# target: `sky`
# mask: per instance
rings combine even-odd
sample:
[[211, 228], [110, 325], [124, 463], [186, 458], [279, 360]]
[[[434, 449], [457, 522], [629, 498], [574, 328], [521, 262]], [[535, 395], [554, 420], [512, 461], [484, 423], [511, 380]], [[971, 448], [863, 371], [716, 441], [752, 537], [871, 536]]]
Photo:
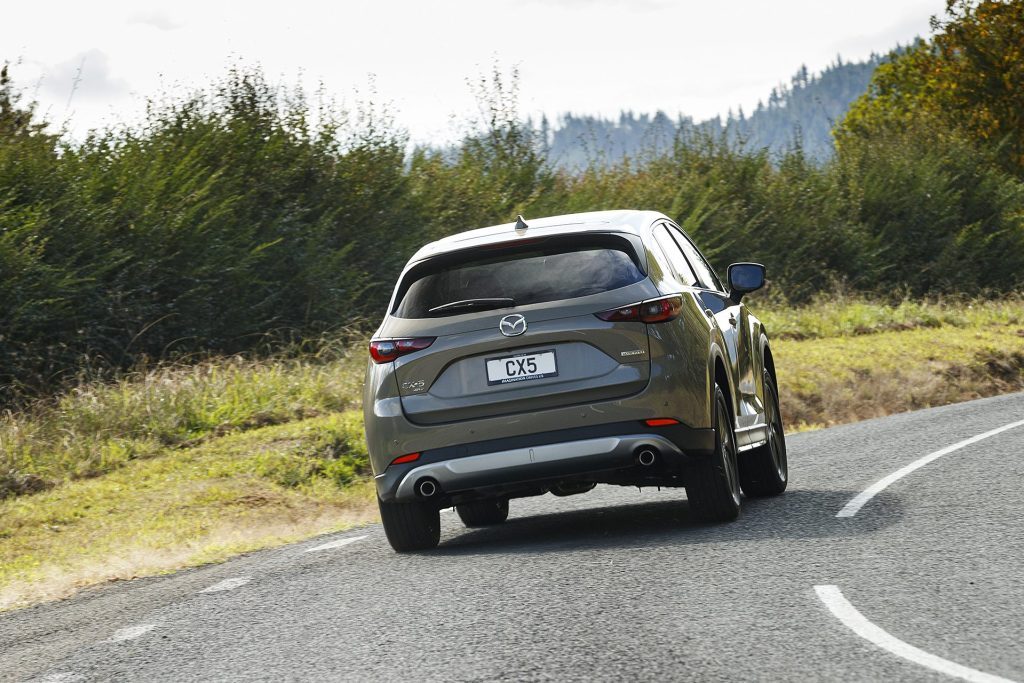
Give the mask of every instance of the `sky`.
[[0, 25], [0, 60], [12, 61], [14, 77], [48, 119], [82, 136], [89, 128], [135, 122], [142, 116], [147, 98], [204, 87], [225, 74], [232, 64], [260, 66], [274, 82], [314, 89], [320, 85], [343, 105], [371, 99], [388, 102], [398, 124], [408, 130], [414, 142], [442, 143], [456, 139], [479, 110], [466, 80], [478, 80], [496, 64], [504, 71], [519, 70], [519, 108], [524, 115], [557, 117], [561, 112], [615, 116], [620, 111], [681, 113], [702, 120], [741, 106], [748, 112], [802, 65], [817, 73], [839, 56], [853, 62], [930, 33], [929, 16], [942, 13], [945, 0], [729, 0], [716, 2], [680, 0], [449, 0], [221, 2], [95, 0], [89, 3], [56, 1], [15, 3], [4, 8]]

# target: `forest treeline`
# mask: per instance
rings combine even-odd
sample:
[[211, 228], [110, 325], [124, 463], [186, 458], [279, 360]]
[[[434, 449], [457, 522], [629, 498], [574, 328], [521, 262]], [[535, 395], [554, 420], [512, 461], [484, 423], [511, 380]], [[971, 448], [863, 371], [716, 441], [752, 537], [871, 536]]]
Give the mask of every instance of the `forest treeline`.
[[416, 246], [446, 234], [512, 219], [611, 208], [646, 208], [664, 211], [694, 235], [718, 269], [737, 259], [765, 262], [776, 294], [798, 303], [834, 286], [880, 294], [1000, 293], [1024, 286], [1024, 109], [1023, 2], [951, 2], [932, 39], [890, 57], [837, 130], [837, 154], [825, 164], [815, 163], [798, 145], [780, 157], [703, 131], [678, 131], [665, 151], [569, 171], [551, 166], [544, 133], [524, 122], [514, 107], [516, 82], [497, 71], [477, 85], [484, 115], [454, 150], [408, 152], [407, 136], [377, 107], [347, 113], [268, 83], [259, 70], [236, 68], [208, 89], [183, 98], [151, 103], [143, 124], [95, 131], [82, 141], [50, 133], [14, 87], [5, 67], [0, 91], [0, 402], [54, 387], [86, 367], [100, 370], [193, 353], [249, 351], [278, 338], [302, 338], [346, 328], [370, 329], [382, 316], [395, 276]]
[[557, 118], [553, 126], [544, 118], [538, 125], [548, 141], [550, 159], [556, 167], [572, 171], [599, 163], [617, 163], [624, 159], [668, 153], [679, 135], [701, 135], [724, 138], [748, 149], [766, 148], [771, 155], [782, 155], [798, 147], [806, 157], [818, 162], [828, 161], [834, 153], [832, 129], [844, 116], [851, 103], [865, 92], [875, 70], [886, 57], [874, 55], [862, 62], [845, 62], [839, 57], [819, 74], [811, 74], [804, 65], [792, 77], [789, 84], [780, 84], [749, 113], [740, 108], [727, 114], [702, 121], [681, 115], [673, 117], [662, 111], [652, 114], [623, 111], [614, 119], [590, 115], [565, 114]]

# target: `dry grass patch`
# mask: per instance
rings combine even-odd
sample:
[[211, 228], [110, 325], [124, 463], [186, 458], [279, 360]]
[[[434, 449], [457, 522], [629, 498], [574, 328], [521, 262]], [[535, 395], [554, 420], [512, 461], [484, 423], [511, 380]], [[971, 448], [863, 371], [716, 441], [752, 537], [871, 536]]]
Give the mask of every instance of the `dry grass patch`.
[[224, 358], [187, 365], [163, 366], [130, 373], [113, 382], [85, 381], [55, 399], [40, 400], [19, 412], [0, 413], [0, 498], [40, 491], [69, 480], [101, 476], [130, 462], [163, 454], [168, 447], [186, 447], [212, 437], [316, 416], [358, 407], [365, 356], [361, 347], [357, 353], [345, 352], [302, 357], [255, 360]]
[[780, 400], [789, 427], [798, 430], [849, 422], [1024, 389], [1024, 329], [1011, 324], [1004, 326], [988, 324], [976, 327], [945, 327], [796, 341], [780, 340], [773, 342], [780, 383]]
[[225, 559], [238, 553], [281, 544], [377, 519], [372, 483], [367, 480], [367, 463], [359, 414], [353, 411], [211, 439], [194, 447], [170, 450], [150, 459], [134, 461], [102, 477], [73, 481], [49, 491], [0, 501], [0, 517], [5, 521], [0, 536], [0, 610], [66, 596], [82, 587], [112, 580], [148, 575]]

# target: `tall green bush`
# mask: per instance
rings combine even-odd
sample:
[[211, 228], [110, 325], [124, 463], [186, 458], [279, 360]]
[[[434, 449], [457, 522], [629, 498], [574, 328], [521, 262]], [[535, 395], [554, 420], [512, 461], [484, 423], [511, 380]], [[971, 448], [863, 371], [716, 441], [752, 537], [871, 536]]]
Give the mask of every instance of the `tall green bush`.
[[304, 338], [355, 325], [364, 331], [381, 316], [401, 266], [422, 243], [456, 232], [515, 219], [614, 208], [662, 210], [691, 233], [721, 272], [730, 261], [755, 260], [767, 264], [775, 295], [800, 304], [835, 286], [879, 294], [997, 293], [1024, 287], [1024, 182], [1007, 170], [1000, 149], [950, 128], [936, 135], [937, 117], [915, 118], [862, 135], [844, 131], [835, 159], [822, 166], [809, 161], [798, 142], [782, 156], [689, 128], [679, 133], [670, 149], [655, 147], [612, 164], [598, 157], [580, 172], [557, 170], [547, 158], [547, 131], [524, 121], [516, 108], [517, 76], [495, 70], [473, 83], [481, 112], [457, 146], [408, 152], [408, 138], [381, 107], [371, 103], [348, 112], [268, 83], [259, 71], [237, 67], [206, 91], [152, 102], [141, 125], [97, 130], [80, 142], [50, 133], [15, 91], [5, 68], [0, 87], [0, 403], [53, 388], [72, 374], [129, 367], [149, 359], [211, 352], [234, 353], [264, 347], [268, 340]]
[[38, 127], [0, 141], [0, 315], [3, 349], [0, 382], [10, 391], [21, 382], [50, 383], [56, 373], [79, 366], [86, 355], [100, 366], [124, 367], [145, 358], [207, 350], [231, 352], [249, 348], [274, 331], [318, 332], [348, 325], [380, 309], [389, 292], [378, 285], [400, 265], [415, 237], [416, 214], [410, 208], [404, 162], [405, 139], [400, 131], [376, 128], [372, 119], [354, 127], [341, 111], [313, 111], [303, 96], [271, 87], [259, 72], [236, 70], [210, 91], [152, 105], [141, 127], [96, 131], [81, 143], [57, 142]]

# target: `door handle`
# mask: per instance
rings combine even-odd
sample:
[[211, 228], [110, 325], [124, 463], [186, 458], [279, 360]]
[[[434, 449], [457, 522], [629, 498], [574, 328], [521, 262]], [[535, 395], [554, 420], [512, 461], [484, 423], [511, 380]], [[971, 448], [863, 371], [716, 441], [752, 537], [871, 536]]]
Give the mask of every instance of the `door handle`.
[[735, 327], [737, 324], [737, 320], [734, 314], [730, 313], [730, 315], [728, 319], [728, 321], [730, 325]]

